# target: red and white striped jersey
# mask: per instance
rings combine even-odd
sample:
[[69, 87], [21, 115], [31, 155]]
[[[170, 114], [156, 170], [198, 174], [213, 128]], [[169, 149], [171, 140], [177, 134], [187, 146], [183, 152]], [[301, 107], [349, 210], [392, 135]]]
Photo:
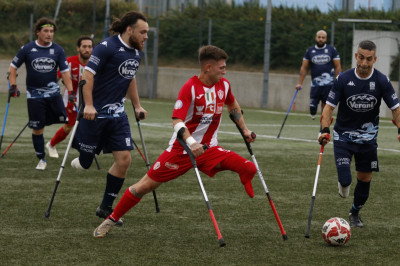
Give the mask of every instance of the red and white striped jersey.
[[[199, 143], [206, 144], [210, 147], [217, 146], [218, 144], [217, 135], [222, 116], [223, 109], [225, 104], [229, 105], [233, 103], [235, 98], [231, 91], [231, 86], [227, 79], [223, 78], [218, 82], [209, 87], [202, 83], [197, 76], [192, 76], [183, 86], [180, 91], [174, 107], [172, 118], [177, 118], [182, 119], [194, 139]], [[175, 131], [169, 143], [168, 151], [184, 151], [180, 144], [176, 140], [176, 135]]]
[[[79, 60], [79, 55], [75, 55], [67, 58], [67, 60], [69, 68], [74, 92], [77, 97], [77, 101], [76, 103], [77, 107], [79, 105], [78, 88], [79, 83], [82, 78], [82, 76], [84, 69], [86, 65], [82, 64]], [[67, 106], [68, 100], [68, 93], [66, 89], [64, 92], [64, 98], [63, 96], [65, 106]], [[58, 73], [58, 78], [61, 78], [61, 74], [59, 70]]]

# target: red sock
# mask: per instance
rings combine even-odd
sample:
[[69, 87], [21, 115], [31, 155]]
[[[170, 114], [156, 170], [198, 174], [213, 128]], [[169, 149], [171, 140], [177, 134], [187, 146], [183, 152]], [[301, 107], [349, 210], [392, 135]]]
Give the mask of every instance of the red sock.
[[120, 200], [114, 209], [113, 213], [110, 216], [113, 220], [117, 222], [121, 217], [133, 207], [137, 204], [139, 203], [142, 198], [139, 198], [135, 196], [130, 192], [128, 187]]
[[62, 126], [56, 133], [52, 139], [51, 138], [50, 145], [53, 146], [54, 146], [65, 139], [68, 135], [64, 130], [64, 129]]
[[252, 198], [254, 197], [254, 194], [251, 182], [253, 178], [257, 171], [257, 168], [256, 168], [254, 163], [246, 159], [231, 151], [232, 155], [220, 163], [221, 168], [228, 170], [230, 170], [238, 173], [242, 184], [244, 185], [246, 193]]

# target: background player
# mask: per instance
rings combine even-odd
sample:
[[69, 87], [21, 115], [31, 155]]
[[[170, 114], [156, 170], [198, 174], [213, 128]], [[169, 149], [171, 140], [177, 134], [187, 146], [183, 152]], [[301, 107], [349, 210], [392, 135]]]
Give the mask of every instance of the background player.
[[302, 84], [307, 73], [308, 66], [311, 65], [311, 79], [310, 102], [310, 113], [313, 120], [317, 112], [319, 102], [321, 101], [321, 110], [323, 110], [329, 92], [333, 84], [334, 78], [338, 76], [341, 71], [340, 58], [337, 50], [333, 46], [326, 44], [327, 40], [327, 33], [323, 30], [321, 30], [316, 33], [315, 41], [315, 45], [308, 48], [303, 58], [302, 64], [300, 71], [299, 83], [295, 86], [298, 91], [302, 86]]
[[9, 69], [10, 93], [18, 92], [16, 83], [17, 69], [25, 62], [27, 75], [26, 79], [28, 112], [29, 118], [29, 127], [32, 128], [32, 139], [34, 148], [39, 161], [36, 169], [45, 171], [47, 164], [45, 157], [45, 144], [43, 135], [44, 127], [56, 123], [67, 123], [67, 117], [64, 104], [63, 99], [60, 93], [60, 88], [57, 82], [57, 69], [60, 68], [61, 75], [65, 85], [69, 93], [69, 100], [74, 101], [75, 95], [73, 94], [72, 85], [70, 74], [64, 51], [61, 46], [52, 42], [57, 26], [51, 19], [45, 18], [40, 18], [35, 25], [35, 33], [37, 36], [37, 40], [26, 44], [19, 51], [12, 61]]
[[[83, 70], [87, 63], [92, 52], [93, 46], [93, 40], [88, 36], [81, 36], [77, 41], [76, 47], [78, 54], [67, 58], [68, 63], [71, 75], [72, 83], [73, 87], [73, 91], [75, 95], [79, 95], [78, 90], [78, 84], [82, 77]], [[48, 152], [50, 157], [59, 158], [55, 145], [64, 140], [68, 135], [72, 129], [75, 124], [77, 113], [78, 110], [75, 110], [75, 104], [77, 107], [79, 106], [79, 102], [72, 103], [67, 101], [66, 110], [68, 117], [68, 123], [63, 125], [55, 134], [51, 140], [46, 144], [46, 148]], [[58, 72], [58, 78], [61, 78], [61, 74], [62, 73]], [[69, 96], [65, 95], [64, 100]]]
[[[187, 81], [180, 90], [178, 98], [175, 104], [172, 117], [173, 121], [173, 127], [175, 132], [169, 142], [169, 146], [160, 156], [144, 177], [138, 182], [127, 189], [113, 212], [94, 232], [94, 237], [99, 238], [104, 237], [126, 212], [140, 201], [144, 195], [154, 190], [163, 183], [179, 177], [188, 171], [192, 166], [189, 156], [183, 149], [176, 139], [177, 133], [181, 128], [186, 128], [183, 138], [195, 156], [199, 170], [212, 177], [219, 171], [230, 170], [238, 173], [241, 181], [248, 195], [254, 198], [254, 194], [251, 182], [257, 170], [254, 164], [232, 151], [226, 150], [218, 145], [217, 135], [224, 105], [227, 105], [228, 110], [234, 117], [250, 143], [255, 140], [251, 137], [251, 132], [246, 126], [238, 103], [232, 93], [230, 83], [223, 76], [226, 72], [226, 61], [228, 57], [224, 50], [210, 45], [199, 48], [199, 60], [201, 68], [199, 76], [194, 76]], [[204, 152], [203, 144], [207, 144], [210, 148]]]
[[102, 149], [104, 153], [112, 153], [114, 161], [107, 174], [106, 186], [103, 199], [96, 211], [96, 215], [105, 219], [112, 211], [112, 204], [123, 184], [131, 161], [131, 156], [130, 152], [133, 148], [129, 122], [124, 107], [126, 96], [130, 98], [135, 108], [137, 117], [142, 112], [146, 118], [147, 112], [141, 107], [136, 84], [136, 75], [143, 53], [144, 43], [148, 38], [149, 27], [145, 16], [140, 13], [132, 11], [127, 13], [120, 19], [115, 19], [109, 30], [117, 34], [103, 40], [95, 47], [81, 78], [87, 82], [82, 89], [83, 97], [85, 106], [83, 116], [78, 126], [73, 145], [81, 154], [71, 162], [72, 167], [80, 169], [88, 169], [93, 161], [95, 154], [99, 154]]
[[379, 114], [381, 98], [392, 111], [394, 123], [400, 128], [400, 110], [398, 98], [387, 76], [383, 74], [373, 67], [376, 60], [376, 45], [370, 40], [359, 42], [357, 53], [355, 55], [357, 66], [339, 75], [330, 92], [321, 118], [321, 135], [318, 140], [324, 145], [330, 140], [325, 137], [330, 133], [329, 127], [333, 111], [339, 103], [339, 108], [333, 133], [334, 139], [334, 151], [338, 178], [339, 196], [348, 197], [352, 179], [350, 165], [353, 155], [355, 159], [357, 182], [354, 192], [354, 198], [349, 218], [351, 227], [364, 227], [358, 213], [369, 197], [370, 184], [372, 177], [372, 171], [379, 171], [377, 152], [377, 138], [379, 126]]

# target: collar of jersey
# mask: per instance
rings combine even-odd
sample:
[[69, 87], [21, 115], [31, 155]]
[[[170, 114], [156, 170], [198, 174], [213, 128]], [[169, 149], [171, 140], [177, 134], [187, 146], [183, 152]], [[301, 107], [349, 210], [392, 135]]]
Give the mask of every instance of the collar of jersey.
[[52, 46], [52, 42], [47, 46], [40, 45], [37, 40], [35, 40], [35, 44], [40, 47], [44, 48], [48, 48], [48, 47]]

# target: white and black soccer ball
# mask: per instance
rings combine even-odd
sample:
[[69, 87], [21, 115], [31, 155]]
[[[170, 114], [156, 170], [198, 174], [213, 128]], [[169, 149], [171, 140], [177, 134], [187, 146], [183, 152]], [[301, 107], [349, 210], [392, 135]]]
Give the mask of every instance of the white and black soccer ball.
[[337, 217], [333, 217], [326, 221], [322, 228], [322, 235], [325, 241], [326, 242], [331, 245], [336, 246], [341, 246], [346, 244], [350, 238], [351, 236], [351, 228], [349, 224], [345, 219]]

